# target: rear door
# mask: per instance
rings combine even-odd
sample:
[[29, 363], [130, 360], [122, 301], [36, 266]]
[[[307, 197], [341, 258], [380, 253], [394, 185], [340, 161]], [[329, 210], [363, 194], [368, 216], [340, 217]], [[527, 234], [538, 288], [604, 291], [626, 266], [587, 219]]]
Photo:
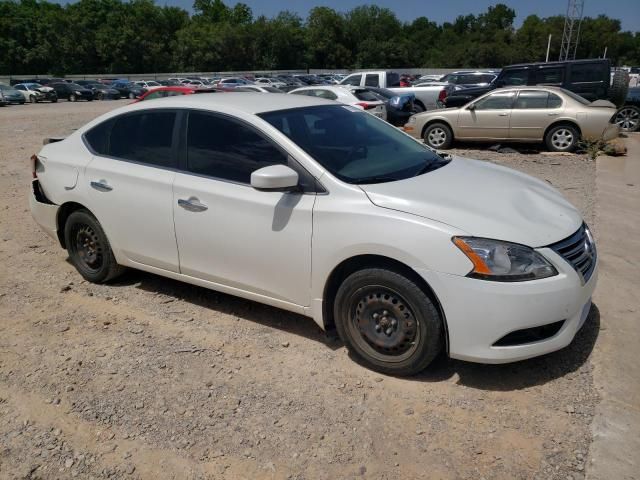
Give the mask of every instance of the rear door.
[[94, 155], [85, 170], [84, 180], [87, 184], [89, 207], [103, 227], [114, 249], [131, 261], [175, 272], [178, 272], [178, 256], [174, 229], [172, 187], [177, 165], [177, 133], [179, 114], [178, 110], [159, 110], [155, 109], [122, 115], [99, 125], [85, 134], [85, 141]]
[[505, 92], [497, 90], [473, 103], [474, 108], [468, 107], [461, 109], [458, 118], [458, 127], [454, 134], [457, 138], [476, 139], [505, 139], [509, 138], [509, 126], [513, 101], [516, 94], [512, 91]]
[[513, 139], [532, 140], [543, 140], [545, 129], [562, 113], [563, 107], [563, 103], [561, 98], [554, 93], [541, 90], [521, 90], [514, 103], [511, 115], [509, 136]]

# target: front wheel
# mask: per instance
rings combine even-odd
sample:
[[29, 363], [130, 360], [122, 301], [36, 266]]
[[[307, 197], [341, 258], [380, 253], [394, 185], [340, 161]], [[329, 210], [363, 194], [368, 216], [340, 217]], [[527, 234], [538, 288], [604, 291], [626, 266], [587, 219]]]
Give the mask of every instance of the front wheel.
[[358, 271], [346, 278], [338, 290], [334, 305], [334, 317], [338, 333], [351, 352], [374, 370], [391, 375], [406, 376], [415, 374], [427, 367], [439, 353], [442, 347], [442, 320], [432, 301], [419, 286], [401, 274], [385, 269], [372, 268]]
[[75, 94], [71, 94], [68, 98], [69, 101], [72, 102], [76, 102], [77, 99]]
[[453, 142], [453, 134], [449, 126], [443, 123], [434, 123], [427, 127], [424, 133], [424, 142], [431, 147], [435, 149], [446, 149], [450, 148]]
[[103, 283], [115, 278], [124, 271], [124, 267], [118, 265], [105, 233], [97, 220], [86, 210], [78, 210], [70, 214], [66, 222], [64, 233], [67, 250], [71, 261], [81, 275], [87, 280], [94, 283]]
[[558, 152], [570, 152], [574, 150], [579, 139], [579, 134], [576, 128], [570, 125], [556, 125], [548, 131], [545, 137], [545, 142], [548, 150]]
[[35, 95], [31, 95], [29, 98], [30, 103], [37, 103], [37, 97]]
[[132, 92], [130, 92], [128, 96], [129, 96], [129, 99], [133, 99], [132, 100], [136, 98], [135, 94]]

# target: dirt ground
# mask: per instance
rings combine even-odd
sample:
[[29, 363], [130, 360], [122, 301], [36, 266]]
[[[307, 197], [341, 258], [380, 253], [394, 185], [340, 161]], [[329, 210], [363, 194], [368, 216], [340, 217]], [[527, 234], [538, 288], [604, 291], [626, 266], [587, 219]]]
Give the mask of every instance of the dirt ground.
[[[487, 366], [440, 358], [420, 376], [404, 379], [380, 376], [351, 361], [340, 341], [326, 337], [310, 319], [262, 305], [133, 270], [107, 287], [85, 283], [68, 262], [66, 253], [36, 226], [28, 210], [29, 156], [38, 151], [44, 136], [64, 135], [102, 113], [127, 101], [13, 106], [0, 109], [0, 479], [102, 479], [106, 478], [183, 479], [582, 479], [591, 438], [590, 425], [598, 399], [589, 358], [601, 325], [597, 305], [574, 342], [566, 349], [544, 357], [509, 365]], [[506, 165], [542, 178], [561, 190], [596, 228], [593, 199], [595, 163], [580, 156], [498, 153], [468, 147], [454, 152]]]

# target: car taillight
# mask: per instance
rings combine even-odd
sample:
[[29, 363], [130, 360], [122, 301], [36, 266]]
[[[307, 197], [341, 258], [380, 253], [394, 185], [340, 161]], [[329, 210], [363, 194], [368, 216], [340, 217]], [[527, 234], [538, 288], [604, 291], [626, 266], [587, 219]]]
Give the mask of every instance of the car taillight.
[[362, 102], [357, 103], [355, 104], [361, 107], [365, 110], [372, 109], [376, 107], [376, 105]]
[[37, 178], [37, 173], [36, 171], [38, 162], [38, 158], [36, 154], [33, 154], [30, 158], [30, 163], [32, 175], [32, 178], [35, 179]]
[[444, 89], [442, 89], [439, 93], [438, 97], [438, 101], [443, 102], [447, 96], [447, 91]]

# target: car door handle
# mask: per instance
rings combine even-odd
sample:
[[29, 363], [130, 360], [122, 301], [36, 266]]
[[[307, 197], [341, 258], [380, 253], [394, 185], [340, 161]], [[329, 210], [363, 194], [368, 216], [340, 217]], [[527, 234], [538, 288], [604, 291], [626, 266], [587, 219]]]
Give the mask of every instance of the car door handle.
[[105, 180], [100, 180], [98, 181], [91, 181], [90, 184], [94, 189], [105, 192], [113, 190], [113, 187], [108, 184]]
[[195, 197], [191, 197], [188, 199], [178, 199], [178, 205], [187, 210], [195, 212], [199, 212], [204, 211], [208, 209], [207, 205], [203, 204]]
[[502, 116], [507, 116], [510, 114], [508, 113], [500, 113], [497, 115]]
[[559, 113], [555, 113], [551, 112], [553, 113], [548, 113], [548, 116], [555, 116], [559, 115]]

